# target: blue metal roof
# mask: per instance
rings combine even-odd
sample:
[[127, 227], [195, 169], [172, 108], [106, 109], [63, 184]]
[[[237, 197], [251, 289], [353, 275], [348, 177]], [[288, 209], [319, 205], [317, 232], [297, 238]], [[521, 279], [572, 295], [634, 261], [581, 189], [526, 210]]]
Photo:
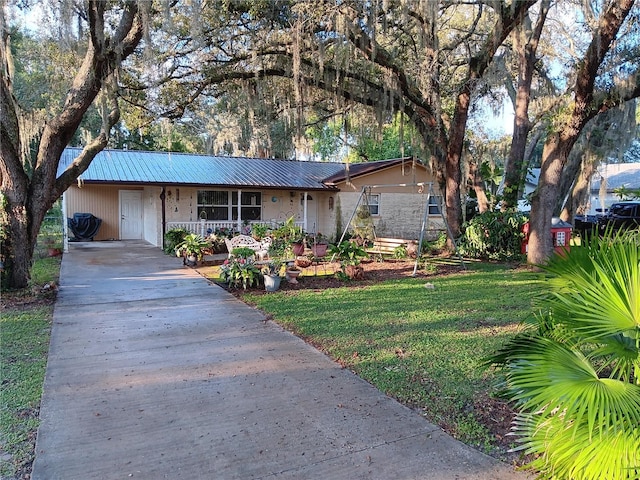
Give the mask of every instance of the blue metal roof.
[[[298, 161], [239, 157], [226, 157], [180, 153], [125, 150], [103, 150], [95, 158], [87, 170], [80, 176], [84, 182], [116, 183], [177, 184], [200, 186], [226, 186], [321, 190], [335, 189], [330, 185], [324, 185], [323, 180], [344, 171], [344, 164], [338, 163]], [[62, 173], [81, 152], [80, 148], [71, 147], [64, 150], [58, 169], [58, 175]]]

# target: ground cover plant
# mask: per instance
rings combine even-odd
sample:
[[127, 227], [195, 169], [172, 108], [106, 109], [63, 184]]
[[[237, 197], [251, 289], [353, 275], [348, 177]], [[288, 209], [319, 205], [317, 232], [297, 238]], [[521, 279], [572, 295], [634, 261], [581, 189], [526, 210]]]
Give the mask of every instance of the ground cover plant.
[[0, 393], [0, 478], [28, 478], [35, 455], [35, 442], [37, 429], [39, 422], [39, 409], [46, 366], [52, 315], [60, 264], [60, 257], [38, 258], [32, 270], [31, 286], [23, 290], [3, 292], [0, 304], [0, 379], [2, 386]]
[[[465, 271], [457, 268], [444, 275], [432, 274], [415, 278], [408, 276], [373, 282], [343, 282], [338, 288], [325, 288], [312, 277], [303, 275], [295, 290], [284, 290], [266, 295], [258, 291], [233, 291], [236, 295], [264, 310], [269, 316], [386, 393], [413, 408], [463, 442], [506, 460], [517, 461], [516, 457], [506, 453], [512, 442], [506, 435], [510, 427], [512, 412], [506, 403], [492, 397], [494, 377], [483, 365], [485, 358], [499, 349], [522, 329], [521, 323], [531, 312], [531, 300], [540, 287], [540, 275], [527, 269], [501, 264], [474, 263]], [[410, 271], [412, 262], [384, 262], [395, 266], [407, 264]], [[377, 268], [377, 272], [383, 271], [384, 265], [373, 263]]]

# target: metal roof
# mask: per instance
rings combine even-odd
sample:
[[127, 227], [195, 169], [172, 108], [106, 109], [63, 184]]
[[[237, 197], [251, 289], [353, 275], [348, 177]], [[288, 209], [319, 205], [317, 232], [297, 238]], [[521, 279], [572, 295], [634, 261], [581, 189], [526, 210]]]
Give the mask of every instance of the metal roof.
[[610, 191], [614, 189], [623, 187], [629, 189], [640, 189], [640, 163], [622, 163], [620, 164], [601, 164], [598, 168], [598, 172], [593, 176], [591, 190], [597, 192], [600, 188], [601, 178], [605, 178], [607, 189]]
[[[596, 173], [592, 176], [591, 183], [591, 192], [597, 192], [600, 188], [601, 178], [606, 179], [606, 186], [608, 191], [618, 188], [623, 187], [630, 189], [636, 189], [640, 188], [640, 163], [620, 163], [618, 164], [601, 164], [598, 168]], [[527, 183], [534, 187], [538, 184], [540, 173], [540, 168], [534, 168], [529, 171], [527, 177]]]
[[[344, 170], [344, 164], [338, 163], [298, 161], [239, 157], [227, 157], [179, 153], [124, 150], [102, 150], [95, 158], [87, 170], [80, 176], [84, 182], [115, 183], [141, 183], [163, 185], [168, 184], [251, 187], [315, 190], [331, 190], [336, 188], [331, 185], [324, 184], [323, 180]], [[69, 147], [63, 153], [58, 170], [58, 176], [71, 164], [81, 151], [81, 148]]]

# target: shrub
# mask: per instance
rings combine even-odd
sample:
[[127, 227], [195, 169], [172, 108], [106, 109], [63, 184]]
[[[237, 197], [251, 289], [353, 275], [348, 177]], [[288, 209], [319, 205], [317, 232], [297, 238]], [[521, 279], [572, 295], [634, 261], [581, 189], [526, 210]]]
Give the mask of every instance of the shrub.
[[185, 238], [189, 233], [186, 229], [180, 228], [175, 228], [168, 231], [167, 232], [164, 237], [165, 242], [163, 251], [167, 254], [174, 255], [176, 251], [176, 247], [183, 242]]
[[231, 255], [234, 257], [242, 258], [244, 259], [248, 259], [254, 257], [256, 253], [254, 249], [247, 247], [237, 247], [232, 250]]
[[538, 306], [540, 313], [534, 320], [533, 327], [505, 345], [491, 360], [505, 373], [504, 395], [515, 403], [518, 411], [513, 430], [520, 437], [521, 449], [533, 458], [529, 466], [539, 471], [542, 478], [570, 478], [574, 480], [611, 479], [640, 479], [640, 301], [640, 235], [636, 232], [603, 237], [593, 236], [585, 246], [573, 248], [564, 255], [555, 255], [543, 269], [552, 275], [549, 281], [550, 292], [541, 298]]
[[393, 257], [397, 259], [402, 259], [407, 258], [408, 254], [408, 253], [406, 245], [400, 245], [393, 249]]
[[463, 225], [464, 233], [458, 243], [459, 252], [464, 255], [476, 258], [499, 260], [517, 260], [522, 259], [521, 244], [523, 237], [522, 227], [528, 220], [526, 216], [518, 212], [484, 212]]
[[366, 250], [353, 241], [344, 241], [336, 245], [331, 245], [329, 252], [329, 254], [336, 256], [340, 260], [341, 270], [339, 277], [345, 277], [353, 278], [353, 276], [348, 275], [348, 270], [352, 270], [360, 264], [362, 258], [366, 257]]
[[220, 266], [220, 277], [223, 282], [227, 283], [231, 287], [237, 288], [241, 286], [244, 290], [249, 287], [258, 285], [261, 277], [260, 269], [249, 259], [234, 257], [225, 261], [224, 264]]
[[437, 238], [431, 241], [423, 240], [420, 252], [423, 254], [430, 254], [434, 255], [442, 253], [446, 249], [447, 245], [447, 240], [448, 238], [446, 232], [440, 232]]

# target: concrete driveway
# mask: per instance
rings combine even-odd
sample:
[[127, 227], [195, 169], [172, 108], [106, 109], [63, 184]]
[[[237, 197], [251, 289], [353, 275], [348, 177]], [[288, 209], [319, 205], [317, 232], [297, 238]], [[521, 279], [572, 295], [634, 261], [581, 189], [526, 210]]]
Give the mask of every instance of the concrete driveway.
[[416, 413], [394, 401], [251, 308], [182, 265], [181, 259], [163, 255], [161, 250], [141, 242], [78, 242], [63, 257], [59, 294], [55, 312], [32, 479], [267, 479], [507, 479], [526, 478], [509, 467], [456, 441]]

